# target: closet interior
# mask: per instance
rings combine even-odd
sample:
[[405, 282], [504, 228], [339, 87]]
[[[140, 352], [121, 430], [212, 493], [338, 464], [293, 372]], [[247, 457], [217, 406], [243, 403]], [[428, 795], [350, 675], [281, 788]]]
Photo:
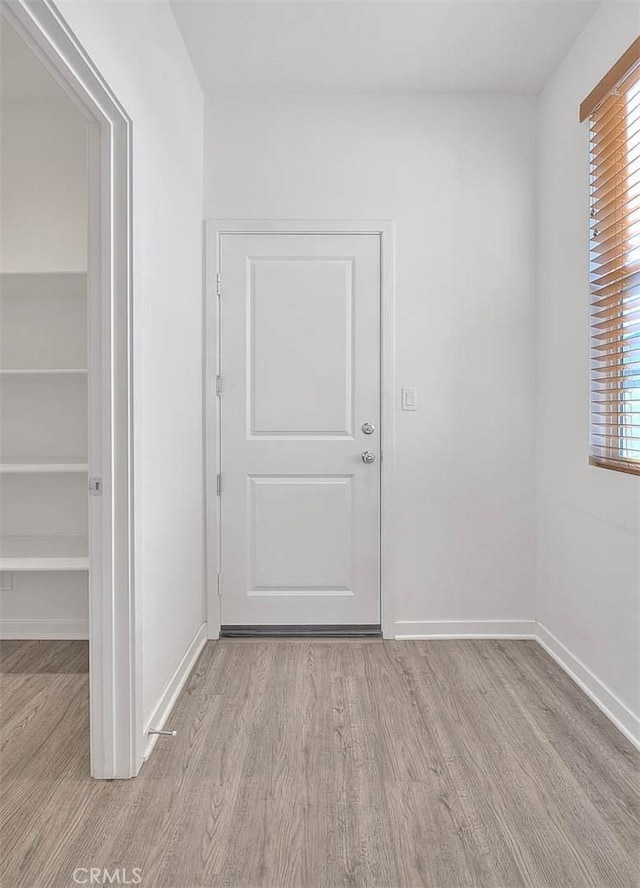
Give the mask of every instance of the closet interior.
[[0, 628], [3, 638], [88, 638], [88, 464], [87, 258], [87, 136], [85, 119], [19, 37], [8, 27], [2, 28], [2, 248], [0, 270], [0, 483], [2, 490], [0, 513]]

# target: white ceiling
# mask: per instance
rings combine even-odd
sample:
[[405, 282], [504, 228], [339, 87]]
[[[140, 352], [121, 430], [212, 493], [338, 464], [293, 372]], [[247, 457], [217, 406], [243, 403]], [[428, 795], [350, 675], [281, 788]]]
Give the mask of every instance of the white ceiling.
[[3, 23], [0, 29], [0, 98], [4, 101], [69, 101], [65, 94], [23, 41], [9, 25]]
[[204, 90], [300, 92], [365, 91], [493, 91], [539, 92], [599, 3], [580, 0], [412, 0], [288, 0], [250, 0], [172, 0], [172, 8]]

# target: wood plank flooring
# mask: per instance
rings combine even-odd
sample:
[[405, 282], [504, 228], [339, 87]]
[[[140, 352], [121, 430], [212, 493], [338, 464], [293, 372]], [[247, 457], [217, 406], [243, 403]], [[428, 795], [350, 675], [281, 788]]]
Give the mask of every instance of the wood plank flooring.
[[637, 888], [639, 881], [640, 818], [637, 752], [535, 642], [524, 641], [439, 641], [422, 642], [228, 641], [208, 642], [171, 718], [179, 737], [161, 740], [137, 780], [98, 782], [88, 776], [87, 649], [82, 642], [4, 642], [0, 647], [2, 717], [0, 727], [0, 885], [4, 888], [72, 888], [75, 868], [100, 868], [142, 871], [142, 888], [348, 888], [521, 888]]

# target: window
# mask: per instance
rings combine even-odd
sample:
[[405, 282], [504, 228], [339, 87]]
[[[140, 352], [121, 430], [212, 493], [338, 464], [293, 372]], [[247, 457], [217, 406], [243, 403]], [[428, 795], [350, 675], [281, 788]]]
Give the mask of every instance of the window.
[[581, 106], [581, 119], [590, 118], [590, 457], [593, 465], [640, 474], [640, 41], [639, 37], [620, 60]]

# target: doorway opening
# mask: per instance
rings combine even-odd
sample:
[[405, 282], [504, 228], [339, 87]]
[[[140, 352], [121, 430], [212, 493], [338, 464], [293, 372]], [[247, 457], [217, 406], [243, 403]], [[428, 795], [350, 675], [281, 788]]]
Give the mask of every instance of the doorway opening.
[[393, 438], [393, 389], [392, 222], [240, 222], [207, 223], [207, 432], [209, 623], [211, 637], [322, 635], [365, 637], [393, 634], [392, 618], [384, 590], [390, 554], [385, 527], [392, 514]]
[[2, 418], [0, 477], [3, 489], [0, 534], [0, 628], [9, 671], [26, 662], [29, 672], [89, 672], [89, 729], [80, 740], [89, 746], [91, 775], [97, 778], [132, 777], [142, 764], [143, 738], [140, 715], [133, 587], [131, 370], [130, 121], [51, 3], [17, 0], [2, 5], [2, 213], [0, 387]]

